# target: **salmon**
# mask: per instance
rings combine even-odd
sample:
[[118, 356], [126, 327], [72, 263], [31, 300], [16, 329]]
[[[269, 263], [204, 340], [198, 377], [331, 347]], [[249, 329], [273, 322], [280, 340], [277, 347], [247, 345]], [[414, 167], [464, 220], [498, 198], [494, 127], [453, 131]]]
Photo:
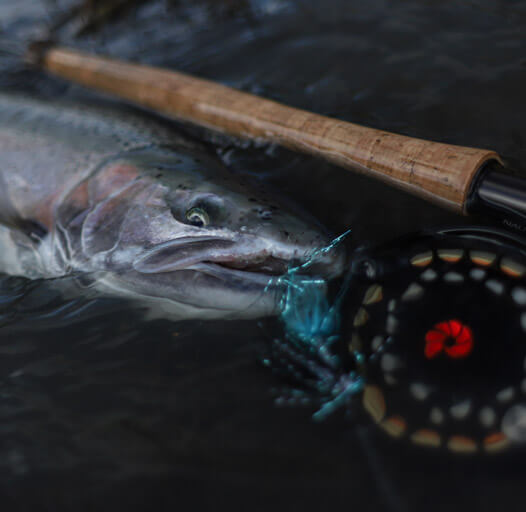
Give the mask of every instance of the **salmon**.
[[[172, 126], [137, 112], [108, 103], [53, 101], [11, 94], [0, 94], [0, 223], [4, 226], [1, 242], [0, 271], [34, 278], [57, 277], [79, 272], [95, 276], [98, 286], [110, 293], [145, 299], [181, 318], [254, 318], [278, 313], [280, 297], [274, 279], [294, 264], [305, 262], [320, 248], [327, 245], [331, 238], [317, 220], [290, 202], [279, 198], [257, 183], [245, 183], [204, 146], [178, 133]], [[342, 251], [329, 251], [316, 265], [328, 277], [339, 274], [343, 267]]]

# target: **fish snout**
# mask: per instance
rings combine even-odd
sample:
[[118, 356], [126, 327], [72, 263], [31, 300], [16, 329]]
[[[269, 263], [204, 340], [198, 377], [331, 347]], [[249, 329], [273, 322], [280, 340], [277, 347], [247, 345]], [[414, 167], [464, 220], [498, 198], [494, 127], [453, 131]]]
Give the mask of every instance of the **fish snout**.
[[307, 258], [306, 269], [309, 274], [318, 275], [327, 279], [335, 278], [339, 276], [344, 272], [346, 263], [346, 251], [343, 245], [330, 246], [316, 250]]

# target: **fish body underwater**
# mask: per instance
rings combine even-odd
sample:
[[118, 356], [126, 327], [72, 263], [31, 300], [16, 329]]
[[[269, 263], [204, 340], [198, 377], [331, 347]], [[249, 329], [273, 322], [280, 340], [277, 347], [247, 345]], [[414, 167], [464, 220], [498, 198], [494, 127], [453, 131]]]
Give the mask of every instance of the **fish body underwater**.
[[[269, 283], [294, 263], [306, 261], [316, 249], [327, 244], [331, 238], [314, 218], [288, 202], [279, 201], [257, 184], [243, 183], [202, 146], [181, 136], [165, 124], [104, 103], [49, 101], [5, 93], [0, 96], [0, 221], [2, 225], [0, 271], [34, 278], [62, 276], [78, 272], [96, 276], [97, 287], [114, 294], [144, 299], [175, 318], [253, 318], [278, 313], [280, 293]], [[326, 276], [337, 275], [343, 268], [342, 253], [331, 252], [317, 265]]]

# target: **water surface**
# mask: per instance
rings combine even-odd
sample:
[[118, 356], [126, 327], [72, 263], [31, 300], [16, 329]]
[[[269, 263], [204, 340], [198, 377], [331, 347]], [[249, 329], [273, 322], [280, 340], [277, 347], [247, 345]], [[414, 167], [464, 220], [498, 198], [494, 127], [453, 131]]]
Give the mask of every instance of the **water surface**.
[[[136, 305], [112, 299], [62, 299], [53, 283], [0, 278], [0, 466], [3, 502], [6, 509], [83, 510], [143, 510], [160, 498], [170, 509], [192, 499], [195, 509], [215, 509], [219, 503], [256, 510], [318, 509], [399, 510], [524, 509], [522, 456], [454, 461], [389, 443], [362, 417], [346, 420], [339, 414], [323, 425], [311, 422], [312, 408], [276, 408], [272, 400], [280, 383], [258, 362], [264, 342], [274, 333], [272, 323], [142, 321]], [[110, 23], [75, 39], [75, 22], [59, 32], [63, 42], [115, 56], [186, 71], [294, 105], [361, 124], [445, 142], [495, 149], [520, 170], [526, 159], [524, 92], [526, 85], [524, 26], [526, 11], [524, 2], [482, 0], [446, 3], [433, 0], [335, 0], [325, 1], [249, 0], [224, 2], [152, 0], [138, 5]], [[353, 228], [349, 249], [386, 240], [399, 234], [446, 223], [459, 224], [465, 220], [366, 178], [355, 176], [320, 161], [271, 146], [261, 147], [197, 131], [233, 169], [274, 185], [312, 211], [337, 234]], [[28, 38], [70, 5], [70, 0], [9, 2], [0, 3], [0, 26], [9, 37]], [[3, 77], [4, 87], [24, 88], [52, 99], [57, 95], [83, 95], [80, 89], [30, 71]]]

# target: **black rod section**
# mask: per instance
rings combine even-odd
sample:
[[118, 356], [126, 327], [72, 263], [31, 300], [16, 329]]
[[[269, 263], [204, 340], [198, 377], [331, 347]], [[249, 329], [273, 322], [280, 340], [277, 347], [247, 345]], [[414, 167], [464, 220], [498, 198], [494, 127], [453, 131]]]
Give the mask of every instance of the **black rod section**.
[[496, 219], [507, 228], [524, 233], [526, 232], [526, 179], [512, 175], [498, 162], [492, 160], [480, 172], [479, 176], [476, 180], [467, 205], [467, 213], [475, 213], [488, 215]]

